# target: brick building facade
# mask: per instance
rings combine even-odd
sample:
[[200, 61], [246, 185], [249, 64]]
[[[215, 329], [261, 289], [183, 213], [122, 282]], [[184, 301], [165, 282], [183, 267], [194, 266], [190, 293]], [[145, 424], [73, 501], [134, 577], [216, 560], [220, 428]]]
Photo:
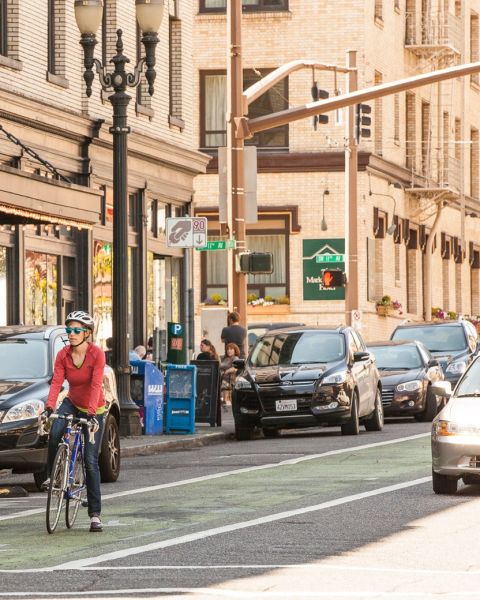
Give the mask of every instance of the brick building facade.
[[[480, 129], [479, 82], [475, 75], [392, 95], [372, 102], [371, 138], [359, 142], [358, 195], [359, 306], [365, 339], [384, 338], [405, 318], [413, 320], [430, 319], [426, 290], [431, 272], [431, 306], [474, 317], [480, 312], [480, 190], [478, 133]], [[324, 2], [248, 0], [244, 2], [242, 52], [245, 78], [249, 84], [280, 65], [296, 59], [308, 59], [345, 67], [346, 50], [357, 50], [359, 89], [478, 59], [480, 1], [400, 0], [393, 2], [354, 0]], [[341, 111], [329, 115], [329, 122], [314, 129], [311, 119], [301, 120], [252, 140], [258, 147], [258, 222], [246, 225], [250, 249], [271, 250], [277, 254], [275, 274], [249, 280], [249, 292], [262, 296], [288, 296], [290, 304], [248, 308], [248, 321], [300, 321], [311, 325], [345, 321], [345, 301], [307, 285], [321, 275], [321, 264], [312, 264], [312, 253], [319, 252], [325, 244], [345, 239], [344, 119]], [[228, 43], [224, 0], [199, 0], [194, 8], [195, 125], [194, 138], [201, 150], [213, 156], [206, 174], [196, 177], [195, 211], [208, 217], [212, 235], [221, 233], [218, 221], [218, 180], [216, 147], [226, 144], [220, 114], [225, 104], [225, 78]], [[340, 72], [299, 70], [250, 107], [250, 117], [309, 103], [313, 81], [333, 95], [345, 92], [345, 79]], [[202, 302], [214, 293], [226, 297], [225, 258], [205, 252], [196, 254], [195, 300], [197, 308], [197, 331], [200, 335]], [[377, 315], [376, 302], [386, 295], [400, 302], [403, 309], [385, 317]], [[427, 251], [427, 240], [433, 241], [431, 253]]]

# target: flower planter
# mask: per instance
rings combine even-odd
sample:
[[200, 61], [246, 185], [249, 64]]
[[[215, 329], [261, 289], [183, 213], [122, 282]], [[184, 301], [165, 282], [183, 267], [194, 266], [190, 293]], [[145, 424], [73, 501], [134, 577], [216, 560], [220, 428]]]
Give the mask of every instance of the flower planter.
[[386, 316], [392, 314], [394, 310], [393, 307], [385, 305], [377, 305], [376, 307], [376, 311], [379, 316]]
[[247, 314], [252, 315], [284, 315], [290, 313], [290, 305], [284, 304], [274, 304], [265, 306], [263, 305], [247, 305]]

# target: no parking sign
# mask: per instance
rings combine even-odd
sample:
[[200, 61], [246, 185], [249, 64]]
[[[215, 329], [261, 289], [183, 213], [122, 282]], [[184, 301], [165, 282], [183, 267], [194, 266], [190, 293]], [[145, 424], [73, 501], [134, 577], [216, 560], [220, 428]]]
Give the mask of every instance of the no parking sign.
[[362, 326], [362, 312], [358, 309], [356, 309], [351, 311], [351, 323], [353, 328], [357, 330], [360, 330]]

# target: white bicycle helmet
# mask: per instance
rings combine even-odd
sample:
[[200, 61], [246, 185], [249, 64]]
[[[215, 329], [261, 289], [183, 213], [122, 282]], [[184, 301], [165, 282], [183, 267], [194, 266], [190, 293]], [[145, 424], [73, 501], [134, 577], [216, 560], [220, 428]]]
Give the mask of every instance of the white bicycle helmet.
[[94, 330], [94, 321], [92, 317], [88, 313], [84, 311], [74, 311], [69, 313], [65, 320], [65, 325], [68, 325], [70, 321], [75, 321], [80, 322], [83, 324], [93, 332]]

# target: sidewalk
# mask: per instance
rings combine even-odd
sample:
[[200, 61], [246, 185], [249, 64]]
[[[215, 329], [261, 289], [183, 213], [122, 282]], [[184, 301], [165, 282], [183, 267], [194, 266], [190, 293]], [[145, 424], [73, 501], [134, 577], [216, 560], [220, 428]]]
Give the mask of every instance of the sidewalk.
[[121, 454], [122, 458], [160, 453], [160, 452], [181, 449], [199, 447], [211, 444], [223, 442], [234, 437], [234, 422], [230, 405], [226, 410], [222, 409], [222, 425], [218, 427], [212, 427], [208, 424], [200, 423], [195, 424], [195, 434], [164, 434], [156, 436], [143, 436], [121, 437]]

